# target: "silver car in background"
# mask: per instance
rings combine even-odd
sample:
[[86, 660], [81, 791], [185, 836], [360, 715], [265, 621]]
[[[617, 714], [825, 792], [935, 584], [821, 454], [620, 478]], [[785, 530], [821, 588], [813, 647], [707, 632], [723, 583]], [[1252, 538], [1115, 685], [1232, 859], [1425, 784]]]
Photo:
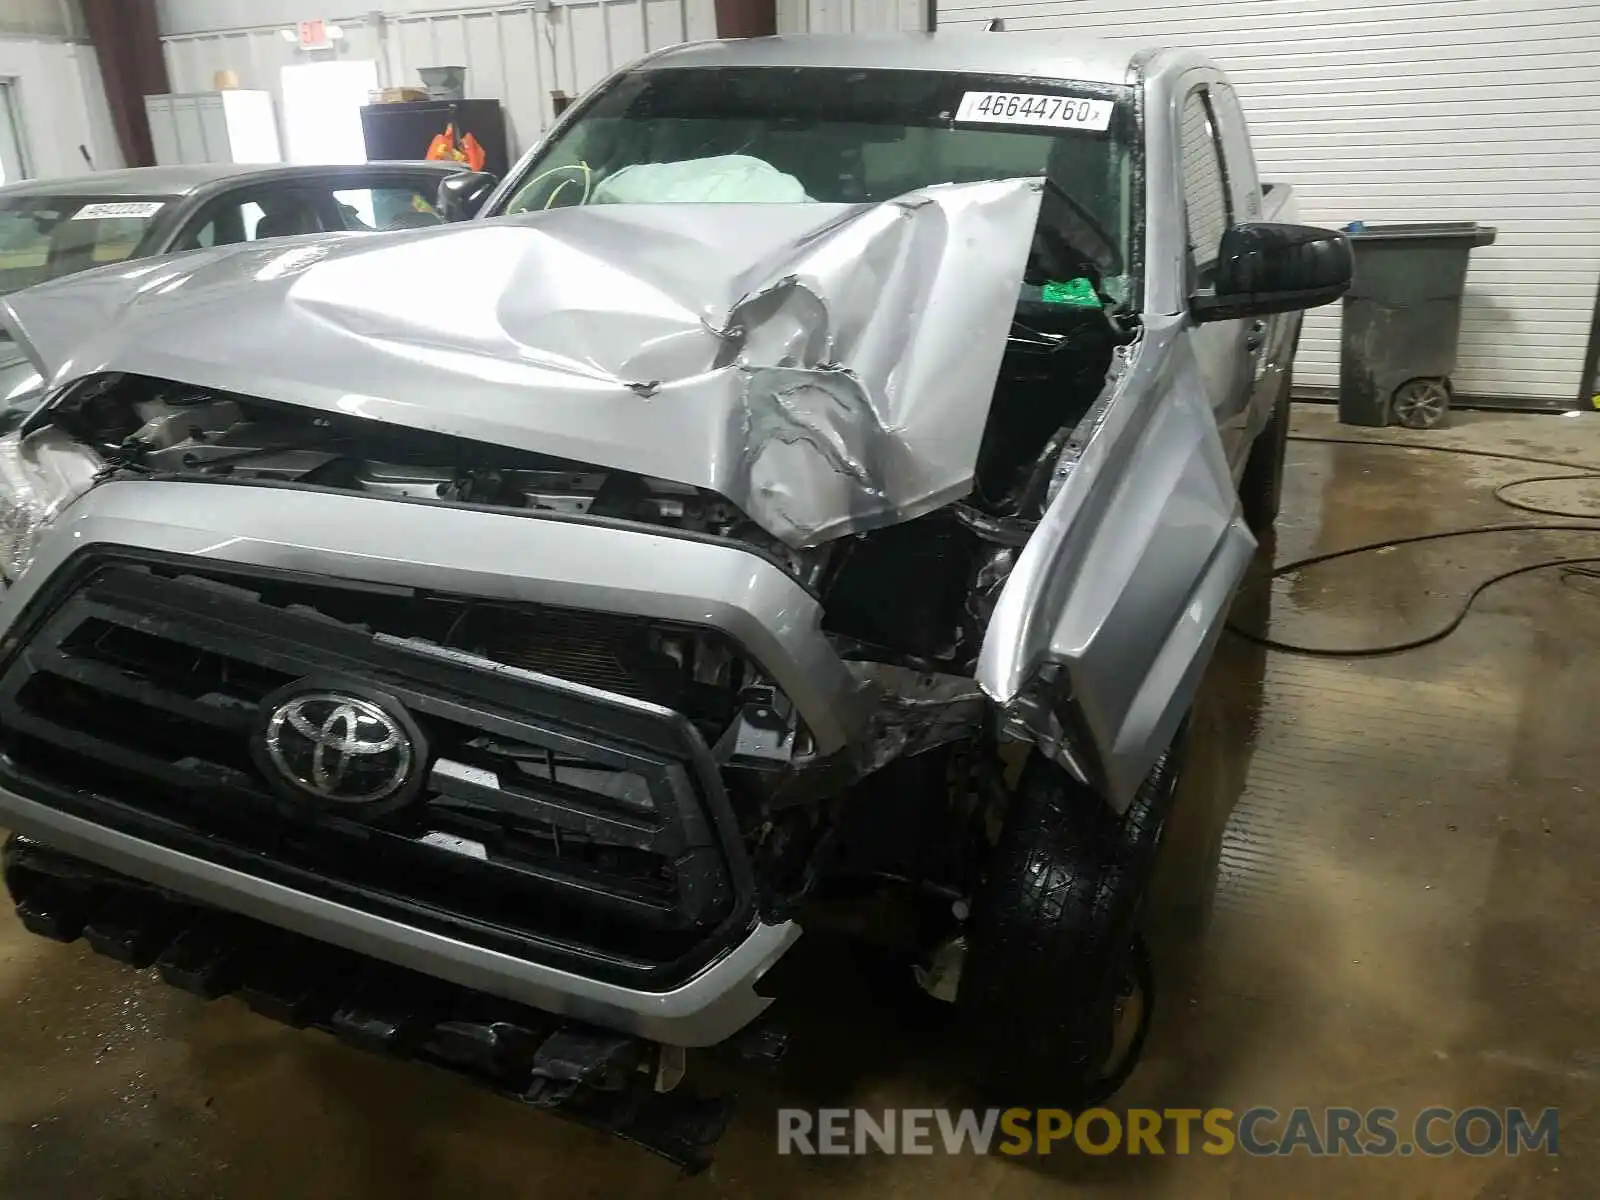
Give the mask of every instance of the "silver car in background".
[[[0, 296], [87, 270], [170, 253], [318, 232], [394, 229], [438, 223], [435, 204], [440, 183], [463, 170], [457, 164], [394, 162], [338, 166], [208, 164], [122, 169], [63, 179], [29, 181], [0, 187]], [[0, 422], [17, 420], [25, 410], [40, 380], [32, 365], [11, 346], [0, 343]]]

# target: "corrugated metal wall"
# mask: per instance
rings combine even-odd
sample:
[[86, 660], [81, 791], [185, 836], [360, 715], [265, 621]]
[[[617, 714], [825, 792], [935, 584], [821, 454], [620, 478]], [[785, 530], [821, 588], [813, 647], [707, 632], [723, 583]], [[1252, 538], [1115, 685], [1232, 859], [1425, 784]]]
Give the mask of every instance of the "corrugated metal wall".
[[[383, 0], [379, 3], [339, 5], [319, 0], [156, 0], [161, 34], [169, 35], [292, 24], [303, 20], [329, 19], [340, 13], [353, 14], [377, 11], [393, 16], [463, 8], [463, 0]], [[32, 0], [39, 4], [53, 0]]]
[[[577, 95], [617, 67], [653, 48], [716, 35], [713, 0], [576, 0], [539, 12], [530, 5], [481, 7], [337, 20], [346, 36], [335, 53], [342, 57], [375, 59], [384, 84], [418, 83], [417, 67], [440, 65], [466, 65], [468, 95], [500, 99], [506, 108], [513, 157], [534, 143], [552, 119], [551, 90]], [[267, 89], [278, 98], [281, 67], [317, 59], [281, 37], [278, 25], [215, 32], [174, 35], [164, 38], [172, 86], [177, 91], [208, 91], [218, 69], [234, 69], [244, 87]]]
[[927, 28], [928, 0], [775, 0], [778, 33], [831, 33], [917, 31]]
[[3, 34], [48, 37], [80, 37], [86, 35], [79, 0], [0, 0], [0, 30]]
[[[1237, 81], [1266, 178], [1292, 182], [1310, 221], [1478, 220], [1499, 227], [1499, 242], [1474, 254], [1466, 304], [1457, 391], [1484, 396], [1572, 402], [1575, 398], [1600, 275], [1600, 10], [1600, 3], [1558, 0], [1215, 0], [1152, 5], [1142, 0], [939, 0], [939, 28], [976, 27], [993, 16], [1004, 16], [1009, 37], [1031, 29], [1071, 29], [1132, 45], [1179, 44], [1210, 51]], [[1308, 315], [1297, 382], [1328, 387], [1337, 383], [1337, 307]]]
[[93, 47], [56, 37], [0, 37], [0, 76], [15, 79], [20, 133], [30, 176], [44, 178], [84, 174], [90, 170], [78, 147], [86, 147], [97, 169], [123, 166]]
[[123, 165], [93, 48], [87, 44], [78, 0], [0, 0], [0, 77], [14, 79], [19, 133], [28, 174], [38, 177], [77, 175], [91, 170], [78, 147], [85, 146], [97, 168], [116, 167]]

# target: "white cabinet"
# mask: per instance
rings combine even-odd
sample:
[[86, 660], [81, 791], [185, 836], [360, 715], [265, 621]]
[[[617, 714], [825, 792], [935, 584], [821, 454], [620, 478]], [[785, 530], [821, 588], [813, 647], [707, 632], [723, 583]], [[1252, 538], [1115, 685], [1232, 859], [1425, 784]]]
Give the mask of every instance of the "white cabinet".
[[212, 92], [145, 96], [156, 160], [161, 165], [219, 162], [252, 163], [276, 163], [282, 161], [276, 116], [271, 95], [265, 91], [231, 89]]

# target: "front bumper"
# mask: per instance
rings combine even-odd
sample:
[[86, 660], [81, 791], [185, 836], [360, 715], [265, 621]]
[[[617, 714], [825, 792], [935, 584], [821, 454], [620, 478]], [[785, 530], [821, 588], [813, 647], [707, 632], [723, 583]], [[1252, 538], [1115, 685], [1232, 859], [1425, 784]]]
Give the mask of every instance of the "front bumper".
[[616, 1029], [669, 1045], [700, 1048], [721, 1042], [755, 1019], [771, 1002], [754, 990], [757, 982], [801, 934], [793, 922], [756, 925], [742, 941], [692, 979], [669, 991], [656, 993], [627, 988], [520, 959], [317, 897], [112, 830], [0, 789], [0, 825], [97, 864], [197, 900], [440, 979], [523, 1003], [550, 1013]]
[[698, 1095], [683, 1083], [684, 1053], [581, 1022], [563, 1019], [287, 932], [283, 928], [205, 907], [14, 834], [3, 848], [4, 876], [23, 923], [35, 933], [66, 943], [83, 938], [96, 951], [139, 970], [153, 967], [165, 982], [207, 1000], [235, 995], [257, 1013], [295, 1028], [317, 1028], [358, 1049], [443, 1067], [524, 1104], [623, 1137], [692, 1171], [704, 1168], [734, 1112], [730, 1099]]
[[[48, 582], [100, 547], [126, 547], [169, 558], [512, 601], [529, 601], [697, 621], [729, 632], [784, 686], [822, 742], [844, 738], [855, 683], [819, 632], [817, 602], [769, 561], [734, 546], [616, 527], [429, 505], [409, 505], [335, 493], [155, 482], [110, 483], [84, 496], [42, 541], [34, 568], [0, 602], [8, 658], [13, 657], [44, 609], [55, 603]], [[686, 973], [650, 986], [592, 975], [416, 923], [218, 855], [205, 842], [153, 836], [141, 825], [99, 819], [91, 795], [40, 784], [7, 766], [8, 785], [0, 791], [0, 824], [86, 860], [189, 898], [417, 972], [553, 1013], [674, 1046], [704, 1046], [723, 1041], [767, 1007], [754, 985], [799, 935], [794, 924], [753, 921]], [[55, 670], [43, 649], [27, 670]]]

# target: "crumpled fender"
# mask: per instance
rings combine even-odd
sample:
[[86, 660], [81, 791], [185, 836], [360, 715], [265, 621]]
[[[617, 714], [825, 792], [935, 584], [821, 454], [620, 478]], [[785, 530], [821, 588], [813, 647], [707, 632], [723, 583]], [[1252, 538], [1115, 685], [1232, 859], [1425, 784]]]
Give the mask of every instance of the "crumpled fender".
[[1045, 750], [1100, 790], [1118, 812], [1125, 810], [1188, 710], [1256, 544], [1244, 521], [1209, 399], [1178, 322], [1153, 323], [1104, 402], [1096, 423], [998, 597], [980, 654], [976, 678], [982, 690]]

